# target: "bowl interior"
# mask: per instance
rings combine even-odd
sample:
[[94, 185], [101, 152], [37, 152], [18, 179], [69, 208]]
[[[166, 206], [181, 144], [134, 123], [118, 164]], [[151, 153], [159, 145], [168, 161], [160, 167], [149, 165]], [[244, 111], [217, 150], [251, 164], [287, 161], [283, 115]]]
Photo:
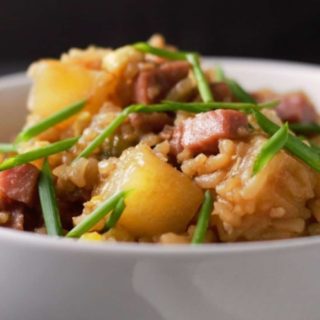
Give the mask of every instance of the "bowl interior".
[[[218, 64], [223, 68], [228, 75], [237, 79], [243, 86], [249, 90], [254, 90], [262, 88], [267, 88], [282, 92], [294, 90], [303, 90], [308, 94], [315, 105], [320, 107], [320, 67], [314, 65], [265, 60], [246, 59], [234, 58], [220, 58], [206, 57], [204, 61], [205, 66], [212, 67]], [[2, 120], [0, 130], [0, 141], [10, 141], [21, 128], [24, 124], [27, 113], [26, 105], [28, 92], [30, 87], [30, 82], [23, 73], [0, 78], [0, 116]]]
[[[313, 65], [274, 61], [247, 59], [211, 58], [207, 58], [203, 61], [207, 67], [213, 67], [218, 64], [223, 68], [228, 75], [238, 80], [243, 86], [249, 90], [254, 90], [264, 88], [273, 89], [279, 92], [302, 90], [306, 92], [320, 111], [320, 67]], [[23, 73], [0, 78], [0, 116], [2, 120], [0, 128], [0, 142], [9, 142], [22, 127], [24, 123], [27, 112], [26, 105], [30, 82]], [[309, 242], [320, 242], [316, 239], [307, 238], [303, 239], [287, 240], [273, 242], [270, 247], [286, 247], [291, 241], [292, 245], [304, 245]], [[7, 230], [0, 230], [3, 238], [8, 236], [15, 239], [19, 237], [21, 241], [25, 241], [27, 237], [32, 238], [37, 241], [39, 237], [33, 234], [19, 233]], [[227, 251], [233, 250], [233, 246], [240, 248], [242, 250], [248, 246], [255, 250], [259, 248], [268, 248], [265, 243], [225, 245]], [[57, 239], [46, 237], [46, 243], [55, 242]], [[209, 249], [209, 247], [203, 246], [203, 250]], [[213, 247], [210, 250], [216, 250], [217, 245]], [[128, 250], [133, 245], [126, 245]], [[140, 249], [144, 250], [143, 246], [139, 245]], [[9, 236], [13, 232], [15, 236]], [[61, 244], [61, 240], [55, 243]], [[189, 248], [189, 252], [195, 251]], [[81, 245], [85, 247], [86, 243]], [[62, 240], [67, 242], [70, 240]]]

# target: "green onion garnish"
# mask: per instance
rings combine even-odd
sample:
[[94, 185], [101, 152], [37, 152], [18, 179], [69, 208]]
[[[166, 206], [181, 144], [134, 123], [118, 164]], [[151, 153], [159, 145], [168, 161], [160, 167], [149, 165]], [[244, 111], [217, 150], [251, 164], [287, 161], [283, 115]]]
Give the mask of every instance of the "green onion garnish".
[[126, 108], [120, 113], [117, 116], [96, 138], [77, 156], [77, 160], [78, 159], [82, 157], [86, 158], [87, 157], [98, 147], [109, 137], [113, 134], [122, 123], [125, 122], [128, 117], [129, 114], [136, 111], [139, 107], [141, 105], [133, 105]]
[[55, 125], [69, 118], [75, 114], [82, 110], [86, 103], [86, 100], [82, 100], [67, 107], [62, 110], [57, 112], [43, 120], [40, 121], [34, 125], [27, 128], [22, 131], [17, 137], [15, 141], [16, 143], [21, 142], [27, 141], [35, 136], [36, 136], [50, 128]]
[[139, 51], [155, 55], [161, 57], [171, 60], [186, 60], [186, 57], [187, 53], [182, 51], [171, 51], [155, 47], [152, 46], [145, 42], [141, 42], [133, 44], [133, 47]]
[[287, 123], [286, 123], [277, 131], [273, 134], [271, 138], [264, 143], [262, 147], [255, 160], [253, 167], [253, 172], [254, 176], [256, 174], [265, 167], [268, 163], [284, 146], [287, 141], [289, 133], [289, 128]]
[[320, 133], [320, 125], [315, 123], [291, 123], [290, 125], [289, 123], [289, 128], [294, 132], [300, 134], [313, 134]]
[[57, 203], [53, 181], [49, 164], [46, 158], [43, 165], [38, 186], [39, 195], [42, 211], [43, 216], [47, 232], [48, 235], [57, 236], [62, 236], [63, 232]]
[[215, 77], [215, 81], [220, 82], [226, 81], [225, 80], [226, 78], [223, 70], [220, 65], [216, 65], [215, 70], [215, 74], [214, 72]]
[[15, 146], [14, 144], [4, 143], [0, 143], [0, 153], [4, 153], [15, 152], [17, 151]]
[[132, 105], [126, 108], [120, 113], [77, 157], [77, 159], [82, 157], [86, 158], [108, 138], [113, 134], [121, 124], [125, 122], [129, 115], [129, 114], [138, 112], [142, 113], [161, 112], [174, 112], [180, 110], [196, 113], [205, 112], [216, 109], [228, 109], [245, 110], [250, 111], [253, 109], [273, 108], [280, 102], [276, 101], [272, 101], [267, 103], [260, 104], [242, 103], [233, 103], [215, 102], [203, 103], [199, 102], [191, 103], [187, 103], [166, 101], [162, 104], [146, 105]]
[[231, 79], [225, 79], [225, 81], [229, 88], [233, 94], [239, 101], [244, 102], [252, 103], [256, 103], [256, 102], [251, 95], [244, 90], [239, 84], [239, 83]]
[[75, 238], [79, 237], [90, 230], [93, 227], [102, 219], [112, 210], [115, 208], [120, 199], [126, 196], [127, 192], [123, 191], [121, 191], [111, 197], [104, 202], [99, 206], [90, 214], [80, 222], [80, 223], [67, 233], [66, 237], [71, 237]]
[[320, 146], [316, 145], [313, 143], [312, 144], [309, 140], [310, 146], [314, 151], [315, 152], [320, 156]]
[[275, 107], [280, 103], [276, 100], [265, 103], [258, 104], [254, 103], [230, 102], [210, 102], [206, 103], [196, 102], [189, 103], [168, 101], [164, 101], [162, 104], [145, 106], [140, 108], [137, 112], [166, 112], [170, 111], [172, 112], [181, 110], [189, 112], [197, 113], [211, 111], [209, 110], [222, 109], [245, 110], [251, 111], [251, 109], [271, 109]]
[[201, 207], [195, 231], [194, 232], [192, 239], [192, 244], [200, 244], [204, 242], [205, 237], [208, 227], [211, 213], [213, 209], [213, 199], [209, 190], [205, 192], [204, 200]]
[[0, 171], [6, 170], [11, 168], [17, 166], [39, 159], [44, 158], [57, 153], [70, 149], [78, 140], [78, 138], [70, 138], [61, 141], [44, 146], [18, 155], [4, 160], [0, 165]]
[[229, 78], [225, 76], [223, 69], [219, 66], [216, 66], [215, 71], [216, 80], [222, 82], [222, 81], [226, 83], [233, 94], [239, 101], [243, 102], [252, 103], [256, 103], [255, 99], [241, 87], [239, 83], [234, 80]]
[[125, 199], [123, 196], [118, 202], [115, 207], [113, 211], [111, 212], [110, 216], [105, 225], [105, 228], [103, 229], [107, 230], [113, 228], [114, 228], [121, 216], [125, 208]]
[[[289, 133], [287, 140], [284, 147], [294, 155], [303, 161], [307, 164], [312, 168], [319, 172], [320, 172], [320, 157], [318, 153], [313, 150], [313, 148], [309, 146], [304, 143], [297, 137]], [[252, 111], [261, 129], [267, 133], [267, 134], [272, 135], [278, 131], [280, 127], [274, 123], [266, 117], [260, 112], [258, 110], [252, 109]]]
[[209, 85], [204, 73], [200, 65], [199, 57], [197, 54], [191, 53], [187, 55], [187, 59], [192, 66], [193, 70], [201, 97], [204, 102], [211, 102], [214, 100], [213, 97], [210, 86]]
[[210, 87], [200, 65], [199, 56], [197, 53], [190, 52], [176, 51], [171, 51], [154, 47], [144, 42], [140, 42], [133, 45], [134, 48], [140, 51], [158, 56], [172, 60], [186, 60], [192, 65], [194, 73], [200, 94], [204, 102], [210, 102], [214, 100]]

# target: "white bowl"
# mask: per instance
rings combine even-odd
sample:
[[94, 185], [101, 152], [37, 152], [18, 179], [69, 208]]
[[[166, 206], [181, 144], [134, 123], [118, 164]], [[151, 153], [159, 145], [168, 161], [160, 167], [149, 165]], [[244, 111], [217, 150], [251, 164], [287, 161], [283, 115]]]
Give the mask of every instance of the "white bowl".
[[[320, 264], [320, 238], [316, 237], [290, 240], [232, 244], [218, 244], [198, 246], [167, 246], [124, 244], [86, 243], [65, 239], [59, 239], [0, 228], [0, 320], [86, 320], [90, 319], [179, 320], [197, 319], [240, 320], [318, 320], [320, 312], [320, 283], [318, 279]], [[206, 59], [207, 64], [220, 63], [229, 74], [237, 78], [249, 89], [269, 87], [282, 91], [293, 89], [303, 89], [309, 94], [316, 104], [320, 106], [320, 68], [315, 66], [262, 60], [228, 59]], [[19, 130], [25, 115], [25, 101], [28, 83], [21, 74], [0, 79], [0, 114], [1, 118], [0, 139], [4, 140]]]

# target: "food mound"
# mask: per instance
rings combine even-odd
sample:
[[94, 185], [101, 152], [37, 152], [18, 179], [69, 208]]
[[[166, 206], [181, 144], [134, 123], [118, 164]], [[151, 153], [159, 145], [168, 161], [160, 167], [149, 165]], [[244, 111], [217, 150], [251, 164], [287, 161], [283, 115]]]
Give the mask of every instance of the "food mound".
[[314, 105], [303, 92], [278, 93], [266, 89], [249, 93], [219, 66], [209, 70], [202, 69], [199, 55], [194, 52], [179, 51], [166, 43], [162, 36], [156, 34], [148, 41], [125, 46], [114, 50], [94, 47], [83, 50], [72, 49], [58, 60], [41, 60], [31, 65], [28, 74], [33, 82], [28, 101], [29, 114], [24, 128], [11, 144], [1, 143], [0, 183], [1, 201], [0, 224], [5, 227], [63, 237], [112, 242], [184, 243], [212, 243], [292, 238], [320, 234], [320, 149], [317, 145], [320, 128]]

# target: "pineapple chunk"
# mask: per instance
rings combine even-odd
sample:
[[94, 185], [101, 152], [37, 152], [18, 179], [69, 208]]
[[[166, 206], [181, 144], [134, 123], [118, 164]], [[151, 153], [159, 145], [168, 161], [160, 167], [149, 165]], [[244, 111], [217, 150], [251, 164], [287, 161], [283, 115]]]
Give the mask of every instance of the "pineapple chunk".
[[[252, 176], [252, 167], [257, 155], [266, 139], [257, 135], [247, 142], [239, 142], [233, 157], [236, 161], [230, 167], [217, 171], [221, 178], [216, 187], [217, 197], [214, 205], [213, 222], [217, 225], [220, 238], [224, 241], [274, 239], [283, 237], [296, 236], [302, 234], [304, 230], [304, 222], [310, 218], [310, 211], [307, 204], [315, 196], [314, 192], [317, 176], [313, 170], [301, 161], [282, 150], [256, 175]], [[293, 226], [290, 232], [283, 227]]]
[[88, 232], [84, 234], [80, 237], [80, 240], [97, 241], [102, 241], [103, 239], [102, 235], [98, 234], [100, 233], [94, 232]]
[[119, 221], [119, 225], [127, 230], [135, 236], [153, 236], [168, 232], [174, 232], [178, 233], [186, 230], [188, 224], [197, 212], [203, 198], [203, 193], [199, 187], [192, 182], [192, 180], [168, 164], [157, 157], [148, 146], [141, 144], [124, 152], [115, 171], [100, 190], [105, 198], [118, 191], [123, 190], [132, 190], [126, 198], [126, 208]]
[[[88, 98], [88, 101], [85, 110], [93, 114], [98, 111], [105, 99], [114, 89], [114, 77], [103, 71], [95, 71], [89, 70], [81, 66], [74, 64], [61, 62], [56, 60], [43, 60], [33, 64], [30, 68], [28, 73], [34, 83], [28, 101], [28, 107], [33, 114], [39, 118], [45, 118], [71, 104], [80, 100]], [[71, 122], [70, 120], [63, 123], [65, 125]]]

